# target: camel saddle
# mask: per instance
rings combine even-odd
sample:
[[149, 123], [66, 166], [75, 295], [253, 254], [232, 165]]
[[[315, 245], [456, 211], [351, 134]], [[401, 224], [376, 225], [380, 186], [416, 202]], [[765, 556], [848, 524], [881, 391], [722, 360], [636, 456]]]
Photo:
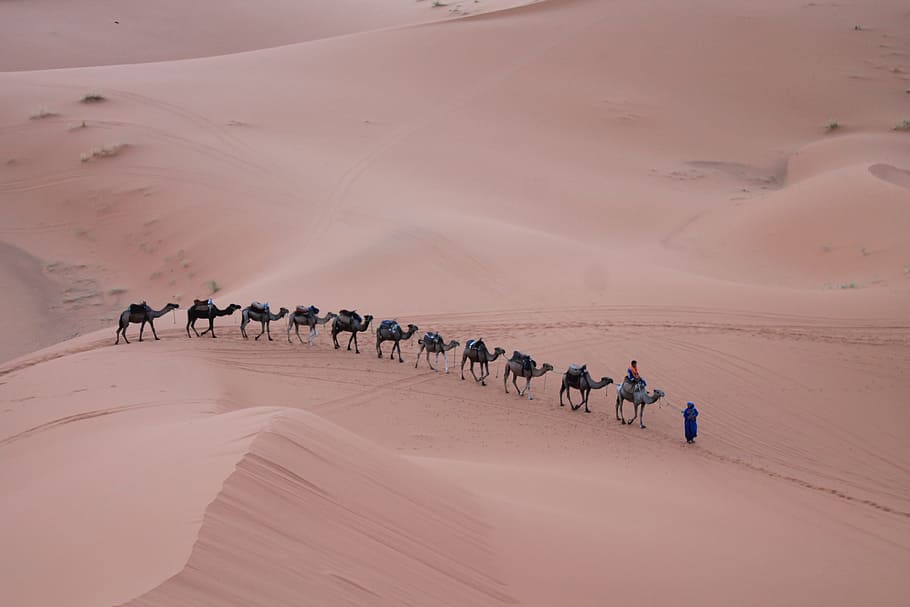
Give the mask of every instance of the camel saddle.
[[427, 344], [433, 343], [442, 344], [443, 342], [443, 337], [435, 332], [429, 332], [424, 335], [424, 343]]
[[523, 371], [529, 371], [536, 366], [536, 361], [533, 360], [530, 355], [522, 353], [518, 351], [514, 351], [511, 360], [518, 362], [521, 362]]
[[313, 305], [307, 306], [302, 306], [298, 305], [296, 308], [295, 314], [300, 315], [304, 315], [308, 316], [311, 315], [315, 315], [319, 313], [319, 309]]
[[264, 313], [268, 311], [269, 307], [268, 303], [263, 304], [257, 301], [252, 301], [250, 307], [254, 312]]
[[353, 320], [357, 321], [358, 323], [362, 323], [362, 317], [354, 310], [349, 310], [343, 309], [339, 311], [338, 317], [342, 322], [349, 323]]
[[483, 343], [482, 337], [478, 339], [471, 339], [466, 342], [466, 348], [470, 350], [479, 350], [485, 346], [484, 341]]
[[396, 338], [400, 338], [402, 333], [401, 328], [399, 324], [396, 320], [383, 320], [380, 324], [381, 328], [385, 329]]
[[584, 375], [587, 371], [586, 369], [586, 365], [577, 365], [573, 364], [569, 366], [569, 367], [566, 373], [567, 375], [579, 377]]
[[210, 300], [203, 300], [195, 299], [192, 307], [196, 312], [208, 314], [209, 310], [215, 305], [212, 303], [210, 303]]
[[130, 314], [141, 314], [146, 312], [148, 308], [147, 304], [144, 302], [137, 304], [130, 304], [130, 309], [129, 307]]

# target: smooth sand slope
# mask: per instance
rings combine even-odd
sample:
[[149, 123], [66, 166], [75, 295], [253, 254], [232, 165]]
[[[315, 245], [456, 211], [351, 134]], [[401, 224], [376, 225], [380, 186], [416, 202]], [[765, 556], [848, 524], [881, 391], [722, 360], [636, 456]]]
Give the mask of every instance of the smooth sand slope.
[[[24, 605], [475, 605], [732, 604], [901, 605], [910, 591], [910, 415], [904, 406], [910, 375], [910, 134], [892, 129], [908, 115], [910, 17], [902, 3], [664, 2], [553, 0], [516, 8], [481, 1], [467, 17], [421, 2], [271, 3], [263, 10], [201, 3], [183, 12], [127, 3], [113, 39], [105, 2], [85, 5], [78, 19], [67, 2], [13, 3], [0, 7], [1, 58], [0, 95], [0, 298], [10, 325], [0, 349], [1, 604]], [[406, 364], [376, 359], [371, 335], [361, 335], [361, 355], [333, 350], [325, 329], [313, 347], [286, 342], [284, 320], [272, 323], [273, 342], [240, 339], [237, 316], [218, 320], [219, 339], [186, 339], [184, 310], [155, 322], [162, 341], [113, 346], [116, 317], [132, 301], [189, 303], [213, 292], [218, 304], [270, 301], [274, 308], [314, 303], [324, 312], [345, 307], [467, 339], [529, 352], [558, 371], [534, 382], [535, 401], [504, 394], [501, 374], [486, 387], [449, 375], [414, 368], [415, 340], [402, 344]], [[591, 394], [591, 415], [558, 407], [559, 372], [572, 362], [619, 380], [632, 357], [668, 401], [645, 410], [646, 430], [614, 419], [614, 385]], [[701, 409], [699, 440], [687, 447], [678, 408], [691, 398]], [[60, 35], [51, 35], [43, 15], [66, 15]], [[29, 47], [20, 36], [44, 27]]]

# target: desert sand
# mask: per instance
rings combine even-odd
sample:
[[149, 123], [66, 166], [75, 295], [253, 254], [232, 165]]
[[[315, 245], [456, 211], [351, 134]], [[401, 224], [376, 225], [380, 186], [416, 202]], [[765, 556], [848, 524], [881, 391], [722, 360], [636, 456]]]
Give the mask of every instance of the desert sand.
[[[43, 1], [0, 4], [0, 295], [7, 319], [0, 359], [0, 605], [186, 605], [905, 605], [910, 592], [910, 218], [910, 133], [894, 128], [910, 117], [910, 17], [905, 2], [796, 3], [777, 0], [450, 2], [383, 0], [156, 3]], [[311, 346], [288, 340], [286, 318], [271, 323], [272, 340], [241, 339], [238, 313], [217, 320], [218, 339], [185, 337], [186, 305], [211, 295], [219, 306], [267, 300], [274, 309], [315, 303], [323, 313], [349, 308], [459, 340], [448, 374], [415, 367], [417, 338], [401, 343], [405, 364], [376, 356], [372, 332], [359, 337], [361, 354], [333, 349], [328, 325]], [[615, 385], [591, 393], [591, 414], [558, 405], [560, 374], [573, 362], [620, 381], [631, 358], [666, 398], [644, 409], [645, 429], [615, 419]], [[534, 382], [534, 400], [503, 391], [501, 360], [485, 387], [459, 376], [463, 344], [474, 337], [556, 368]], [[155, 321], [159, 336], [113, 345], [116, 320], [129, 302], [182, 308]], [[690, 399], [700, 410], [698, 439], [687, 446], [679, 410]]]

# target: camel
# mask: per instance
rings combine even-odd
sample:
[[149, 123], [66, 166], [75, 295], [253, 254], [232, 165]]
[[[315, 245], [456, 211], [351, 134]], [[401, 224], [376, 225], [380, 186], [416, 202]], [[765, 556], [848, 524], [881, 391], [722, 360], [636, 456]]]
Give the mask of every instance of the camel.
[[[494, 361], [506, 352], [503, 348], [495, 347], [492, 356], [482, 339], [468, 341], [463, 352], [461, 367], [461, 379], [464, 380], [464, 367], [467, 360], [471, 360], [470, 371], [476, 382], [484, 386], [486, 385], [485, 380], [490, 374], [489, 367], [489, 363]], [[479, 379], [474, 372], [474, 367], [475, 363], [479, 363], [481, 375]]]
[[[602, 377], [600, 381], [595, 381], [587, 370], [586, 365], [571, 365], [568, 370], [564, 373], [560, 389], [560, 407], [564, 406], [563, 401], [563, 393], [566, 393], [570, 406], [573, 411], [577, 410], [584, 404], [586, 414], [590, 412], [588, 405], [588, 401], [591, 390], [599, 389], [613, 383], [613, 379], [606, 376]], [[577, 406], [572, 403], [570, 387], [580, 391], [582, 398], [582, 402]]]
[[138, 341], [143, 342], [142, 336], [145, 324], [148, 323], [151, 327], [155, 340], [159, 340], [154, 325], [153, 320], [162, 316], [172, 310], [179, 309], [179, 305], [175, 303], [168, 303], [165, 307], [160, 310], [154, 310], [149, 307], [145, 301], [138, 304], [131, 304], [129, 308], [123, 311], [120, 316], [118, 328], [116, 334], [117, 338], [115, 345], [119, 344], [121, 333], [126, 344], [130, 343], [126, 336], [126, 330], [131, 323], [141, 323]]
[[[214, 330], [214, 318], [222, 316], [231, 316], [236, 310], [240, 310], [241, 306], [237, 304], [230, 304], [226, 309], [220, 309], [210, 301], [194, 299], [194, 304], [187, 309], [187, 323], [186, 327], [187, 337], [191, 337], [190, 332], [191, 327], [198, 338], [205, 334], [211, 332], [212, 338], [216, 338]], [[208, 319], [209, 323], [209, 327], [200, 334], [195, 328], [195, 321], [201, 318]]]
[[427, 364], [433, 372], [439, 372], [428, 359], [431, 352], [436, 354], [435, 361], [438, 365], [438, 360], [439, 354], [443, 355], [445, 366], [445, 373], [448, 374], [448, 362], [446, 352], [460, 346], [459, 342], [455, 340], [450, 341], [449, 344], [445, 344], [442, 336], [437, 333], [427, 333], [417, 341], [420, 346], [414, 368], [418, 367], [421, 354], [426, 350], [426, 356]]
[[[526, 390], [528, 394], [528, 400], [533, 400], [530, 384], [533, 377], [539, 377], [555, 368], [549, 363], [545, 363], [538, 368], [535, 361], [529, 356], [518, 351], [514, 351], [512, 356], [507, 362], [504, 371], [504, 385], [506, 393], [509, 394], [507, 383], [510, 373], [512, 374], [513, 384], [519, 396], [523, 396]], [[516, 380], [519, 375], [527, 379], [525, 388], [519, 390]]]
[[394, 341], [389, 359], [393, 359], [397, 349], [400, 364], [404, 362], [401, 356], [400, 345], [400, 341], [410, 339], [419, 329], [417, 325], [412, 324], [408, 324], [408, 331], [402, 331], [401, 327], [395, 320], [383, 320], [376, 331], [376, 343], [377, 357], [382, 359], [381, 343], [384, 341]]
[[335, 349], [340, 348], [337, 338], [338, 333], [343, 332], [348, 332], [352, 333], [346, 350], [350, 351], [352, 342], [354, 343], [355, 349], [355, 353], [360, 354], [357, 339], [357, 333], [366, 331], [369, 327], [373, 319], [373, 315], [366, 315], [362, 318], [355, 310], [351, 311], [342, 309], [333, 321], [332, 328], [332, 337]]
[[300, 343], [304, 343], [299, 334], [299, 327], [302, 325], [308, 326], [309, 330], [308, 335], [308, 344], [312, 346], [314, 343], [314, 339], [318, 334], [318, 325], [324, 325], [338, 315], [333, 312], [329, 312], [325, 317], [318, 317], [319, 310], [313, 306], [306, 307], [298, 305], [294, 312], [288, 316], [288, 329], [287, 334], [289, 343], [292, 343], [290, 336], [291, 328], [293, 327]]
[[[639, 407], [641, 407], [640, 424], [640, 428], [646, 428], [643, 422], [644, 405], [655, 403], [661, 398], [666, 396], [662, 390], [655, 388], [652, 394], [648, 394], [647, 390], [640, 384], [633, 384], [627, 377], [621, 385], [617, 385], [616, 413], [617, 419], [621, 420], [623, 424], [631, 424], [637, 419], [639, 419]], [[635, 416], [630, 421], [626, 421], [622, 412], [623, 401], [628, 400], [634, 404], [635, 412]]]
[[278, 314], [271, 313], [267, 303], [263, 305], [256, 301], [247, 307], [242, 310], [242, 318], [240, 327], [241, 333], [244, 339], [248, 338], [245, 327], [251, 320], [256, 321], [261, 323], [261, 333], [254, 339], [257, 340], [265, 333], [270, 341], [274, 341], [270, 334], [270, 322], [279, 320], [290, 312], [287, 308], [281, 307]]

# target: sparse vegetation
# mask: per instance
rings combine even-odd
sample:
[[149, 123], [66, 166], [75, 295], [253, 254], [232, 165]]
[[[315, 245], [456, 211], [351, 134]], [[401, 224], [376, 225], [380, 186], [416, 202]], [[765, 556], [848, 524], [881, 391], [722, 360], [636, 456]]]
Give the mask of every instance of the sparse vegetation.
[[840, 124], [836, 120], [832, 120], [825, 127], [827, 132], [832, 132], [840, 128]]
[[828, 253], [832, 250], [831, 246], [827, 245], [822, 245], [821, 247], [821, 251], [824, 253]]
[[446, 6], [448, 5], [440, 0], [434, 0], [433, 4], [431, 5], [434, 7], [441, 7]]
[[58, 114], [49, 110], [45, 107], [41, 106], [30, 115], [30, 119], [37, 120], [55, 116]]
[[857, 289], [858, 287], [857, 283], [853, 282], [849, 282], [851, 283], [845, 283], [840, 285], [840, 289]]
[[210, 293], [211, 294], [215, 294], [221, 290], [221, 288], [215, 280], [210, 280], [206, 283], [209, 289]]
[[108, 290], [108, 295], [113, 296], [118, 296], [126, 293], [128, 289], [124, 288], [116, 287]]
[[[902, 119], [894, 128], [894, 130], [899, 131], [910, 131], [910, 119]], [[910, 92], [910, 90], [907, 91]]]
[[864, 247], [862, 247], [861, 250], [861, 254], [864, 256], [868, 256], [872, 253], [869, 251]]
[[81, 101], [84, 103], [95, 103], [107, 100], [101, 93], [97, 92], [90, 92], [83, 96]]
[[117, 155], [127, 144], [111, 144], [93, 148], [90, 152], [84, 152], [81, 156], [81, 162], [87, 162], [93, 159], [98, 158], [111, 157]]

